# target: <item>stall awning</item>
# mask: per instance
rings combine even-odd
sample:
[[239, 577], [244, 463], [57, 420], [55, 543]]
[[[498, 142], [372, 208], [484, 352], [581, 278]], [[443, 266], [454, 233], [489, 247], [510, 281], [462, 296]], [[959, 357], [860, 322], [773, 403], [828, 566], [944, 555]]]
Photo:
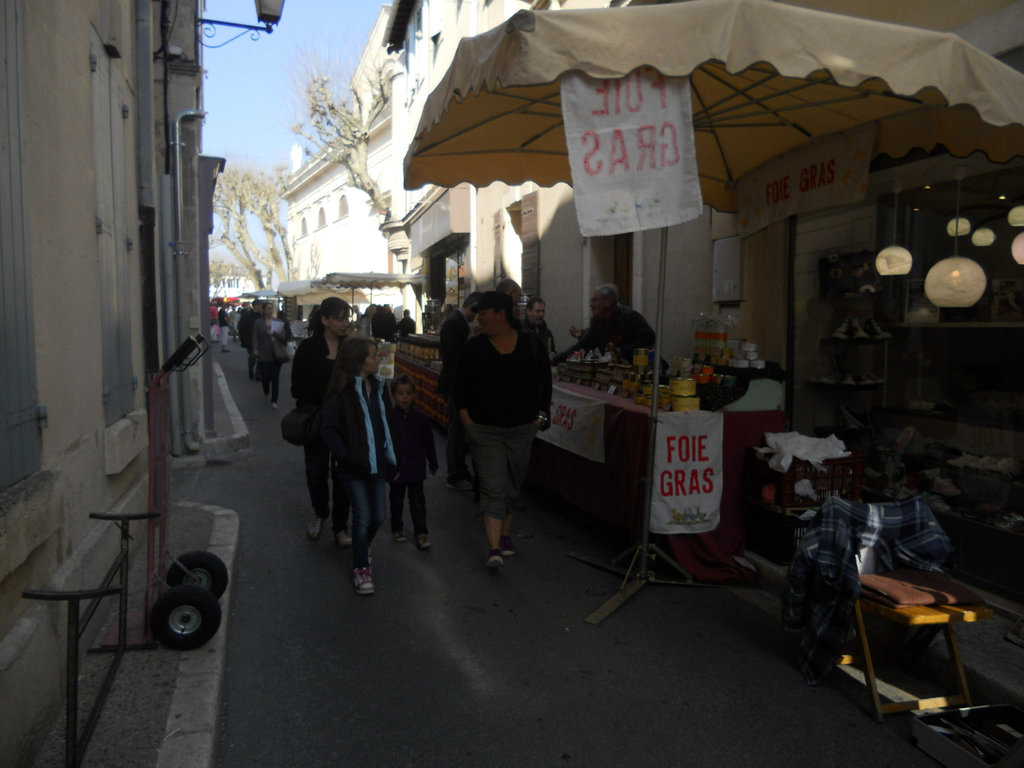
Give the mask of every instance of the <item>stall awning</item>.
[[372, 303], [372, 292], [393, 289], [400, 289], [408, 285], [420, 289], [426, 282], [426, 276], [414, 274], [374, 273], [331, 273], [321, 279], [313, 280], [285, 281], [279, 284], [277, 294], [287, 298], [295, 298], [298, 303], [304, 305], [318, 304], [328, 297], [335, 296], [351, 303]]

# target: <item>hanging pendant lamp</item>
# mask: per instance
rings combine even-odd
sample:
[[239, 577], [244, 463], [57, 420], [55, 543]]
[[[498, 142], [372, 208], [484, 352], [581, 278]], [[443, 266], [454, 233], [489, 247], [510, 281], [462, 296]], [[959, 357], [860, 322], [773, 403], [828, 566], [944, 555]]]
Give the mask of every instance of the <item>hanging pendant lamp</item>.
[[912, 266], [912, 256], [907, 249], [896, 244], [898, 213], [898, 196], [900, 189], [899, 183], [894, 183], [893, 239], [892, 244], [882, 249], [876, 257], [875, 264], [879, 276], [891, 276], [908, 274]]
[[[971, 307], [983, 296], [987, 284], [987, 278], [983, 269], [976, 261], [958, 255], [959, 228], [955, 229], [953, 256], [941, 260], [930, 269], [926, 276], [924, 289], [928, 299], [937, 307]], [[962, 166], [958, 166], [955, 173], [956, 185], [956, 214], [955, 219], [959, 219], [960, 201], [960, 185], [966, 171]]]

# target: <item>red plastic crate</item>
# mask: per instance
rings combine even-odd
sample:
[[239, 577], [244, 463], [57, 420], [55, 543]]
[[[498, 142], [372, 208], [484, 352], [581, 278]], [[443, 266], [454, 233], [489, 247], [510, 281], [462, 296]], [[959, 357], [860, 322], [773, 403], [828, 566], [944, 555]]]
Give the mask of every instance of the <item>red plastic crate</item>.
[[[777, 472], [770, 467], [766, 458], [762, 458], [753, 448], [748, 448], [744, 469], [744, 497], [751, 501], [788, 507], [807, 507], [819, 505], [827, 497], [838, 496], [852, 500], [860, 500], [863, 481], [863, 454], [853, 450], [850, 457], [826, 460], [823, 469], [819, 470], [806, 461], [795, 459], [786, 473]], [[816, 494], [816, 500], [809, 499], [796, 495], [795, 485], [802, 479], [810, 479]]]

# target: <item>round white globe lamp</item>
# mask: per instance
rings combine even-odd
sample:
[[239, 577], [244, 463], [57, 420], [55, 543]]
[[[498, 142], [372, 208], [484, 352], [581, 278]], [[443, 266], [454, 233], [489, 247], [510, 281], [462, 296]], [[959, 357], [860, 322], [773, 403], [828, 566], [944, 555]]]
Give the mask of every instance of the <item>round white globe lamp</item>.
[[937, 307], [972, 307], [983, 295], [987, 285], [987, 278], [981, 266], [969, 258], [958, 256], [953, 256], [937, 262], [927, 273], [924, 287], [927, 298]]
[[1011, 250], [1014, 261], [1020, 265], [1024, 265], [1024, 231], [1015, 237], [1012, 243]]
[[911, 270], [912, 264], [912, 256], [906, 248], [896, 245], [890, 245], [880, 251], [876, 257], [875, 265], [879, 276], [892, 276], [908, 274]]
[[991, 228], [985, 227], [980, 227], [971, 234], [971, 240], [972, 244], [978, 247], [984, 247], [991, 246], [995, 241], [996, 237], [994, 232]]

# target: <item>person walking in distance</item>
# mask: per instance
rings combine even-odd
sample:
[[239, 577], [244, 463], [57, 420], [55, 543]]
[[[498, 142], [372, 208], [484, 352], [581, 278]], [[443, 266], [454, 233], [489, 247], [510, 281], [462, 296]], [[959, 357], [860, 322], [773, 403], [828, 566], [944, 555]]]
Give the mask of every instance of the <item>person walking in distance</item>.
[[404, 498], [408, 494], [410, 511], [417, 547], [422, 550], [431, 547], [426, 520], [426, 504], [423, 486], [428, 465], [431, 476], [437, 472], [438, 465], [432, 429], [425, 413], [415, 406], [416, 385], [409, 375], [403, 374], [392, 381], [391, 390], [394, 407], [393, 435], [395, 440], [398, 465], [389, 475], [392, 538], [398, 543], [406, 540], [403, 521]]
[[482, 294], [474, 291], [467, 296], [461, 307], [452, 312], [440, 327], [440, 345], [442, 368], [438, 381], [438, 393], [446, 397], [447, 415], [449, 420], [446, 450], [446, 485], [451, 489], [473, 491], [471, 475], [466, 465], [467, 453], [464, 429], [455, 407], [453, 394], [456, 368], [460, 354], [470, 335], [470, 325], [476, 316], [473, 306]]
[[261, 317], [254, 322], [252, 345], [258, 359], [265, 399], [269, 401], [272, 408], [276, 409], [279, 395], [281, 366], [287, 361], [287, 343], [292, 337], [289, 324], [274, 317], [276, 303], [268, 301], [263, 304]]
[[248, 376], [250, 380], [255, 380], [258, 369], [256, 355], [253, 345], [253, 332], [256, 315], [253, 304], [249, 303], [241, 312], [238, 322], [238, 334], [241, 345], [246, 349], [247, 353]]
[[535, 335], [520, 331], [511, 296], [496, 292], [485, 292], [474, 306], [481, 332], [468, 340], [460, 356], [456, 373], [454, 397], [477, 472], [480, 491], [480, 508], [489, 549], [486, 564], [490, 569], [503, 566], [503, 558], [517, 554], [510, 532], [514, 516], [520, 505], [520, 490], [529, 466], [532, 443], [537, 431], [548, 427], [552, 387], [550, 362]]
[[[329, 297], [311, 311], [308, 323], [309, 336], [298, 345], [292, 366], [291, 394], [295, 398], [297, 407], [323, 405], [330, 382], [340, 346], [349, 328], [351, 310], [346, 302], [336, 297]], [[315, 515], [306, 528], [309, 539], [316, 540], [320, 537], [326, 520], [330, 513], [335, 543], [340, 547], [349, 547], [353, 543], [348, 531], [349, 500], [340, 476], [331, 477], [331, 451], [318, 436], [303, 446], [306, 482]]]
[[325, 402], [321, 435], [332, 454], [332, 471], [341, 475], [350, 503], [352, 519], [353, 585], [358, 594], [370, 596], [375, 590], [370, 559], [370, 547], [377, 532], [386, 520], [386, 472], [398, 465], [390, 426], [392, 422], [391, 403], [384, 381], [377, 374], [380, 358], [376, 342], [364, 336], [347, 337], [340, 347]]

